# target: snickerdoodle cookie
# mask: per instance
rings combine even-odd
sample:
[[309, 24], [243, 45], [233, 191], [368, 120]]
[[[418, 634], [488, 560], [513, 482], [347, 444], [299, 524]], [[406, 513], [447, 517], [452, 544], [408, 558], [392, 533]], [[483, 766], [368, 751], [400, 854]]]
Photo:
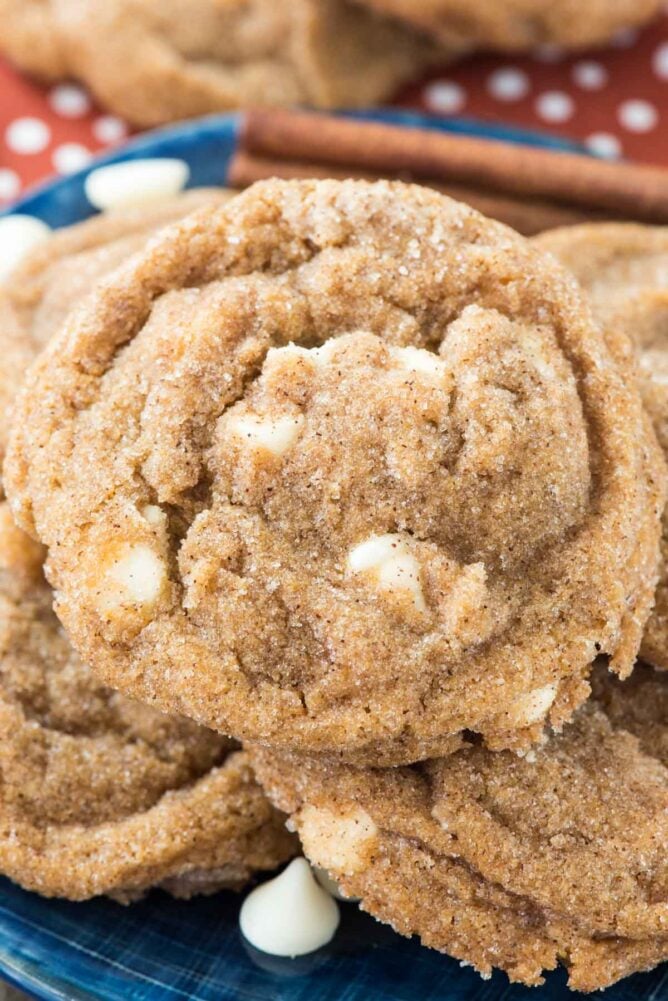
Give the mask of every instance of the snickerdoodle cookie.
[[0, 345], [2, 349], [2, 364], [0, 368], [0, 456], [4, 456], [10, 408], [28, 366], [60, 326], [69, 312], [90, 290], [96, 281], [108, 274], [119, 264], [144, 247], [152, 235], [163, 226], [207, 204], [217, 205], [231, 197], [231, 192], [221, 189], [208, 188], [192, 190], [145, 205], [106, 212], [81, 223], [58, 230], [44, 243], [33, 249], [11, 275], [11, 280], [0, 286]]
[[620, 30], [644, 24], [654, 16], [660, 7], [660, 0], [589, 0], [585, 4], [575, 0], [359, 0], [365, 5], [383, 14], [403, 19], [406, 23], [422, 29], [450, 48], [456, 50], [468, 47], [513, 50], [529, 49], [546, 44], [556, 44], [576, 48], [606, 43]]
[[[624, 334], [636, 345], [640, 388], [664, 453], [668, 454], [668, 228], [611, 223], [569, 227], [549, 232], [535, 240], [541, 248], [553, 252], [576, 276], [589, 295], [596, 315], [606, 330]], [[654, 609], [646, 627], [640, 654], [658, 667], [668, 668], [668, 515], [664, 514], [661, 548], [662, 559]]]
[[0, 39], [0, 50], [22, 69], [29, 73], [48, 79], [57, 79], [67, 75], [68, 67], [51, 0], [0, 0], [0, 17], [4, 26]]
[[[271, 869], [295, 851], [280, 816], [269, 806], [252, 776], [245, 756], [229, 741], [182, 718], [168, 717], [104, 688], [72, 650], [52, 610], [52, 594], [42, 574], [43, 550], [13, 525], [7, 503], [0, 502], [0, 872], [40, 893], [77, 899], [105, 893], [127, 900], [158, 884], [180, 896], [243, 884], [256, 870]], [[0, 396], [3, 411], [20, 383], [25, 368], [94, 281], [144, 245], [155, 228], [203, 204], [219, 204], [225, 193], [209, 191], [190, 194], [163, 203], [104, 216], [59, 232], [27, 258], [0, 295], [0, 343], [4, 365]], [[0, 447], [4, 451], [5, 429], [0, 425]]]
[[320, 107], [362, 106], [388, 98], [397, 87], [430, 63], [445, 59], [443, 51], [415, 32], [346, 0], [103, 0], [0, 0], [0, 49], [27, 71], [49, 77], [74, 76], [84, 81], [103, 104], [139, 126], [151, 126], [173, 120], [255, 104], [278, 105], [309, 104]]
[[231, 741], [183, 718], [169, 717], [104, 688], [74, 654], [52, 610], [52, 594], [42, 575], [43, 549], [14, 526], [7, 504], [0, 504], [0, 873], [43, 895], [82, 899], [105, 893], [126, 901], [159, 884], [179, 897], [244, 884], [255, 871], [271, 869], [294, 853], [295, 845], [284, 826], [284, 818], [271, 807], [253, 777], [246, 755], [236, 750]]
[[668, 676], [640, 666], [628, 682], [613, 681], [605, 670], [595, 675], [596, 697], [577, 712], [575, 719], [545, 745], [523, 757], [474, 745], [444, 759], [402, 769], [364, 770], [256, 750], [251, 756], [259, 778], [277, 806], [288, 813], [310, 860], [328, 870], [350, 896], [361, 897], [361, 907], [405, 935], [418, 934], [425, 945], [447, 952], [488, 975], [494, 967], [506, 970], [511, 980], [533, 985], [560, 962], [568, 967], [570, 987], [590, 992], [668, 958], [668, 722]]
[[632, 667], [653, 596], [663, 495], [663, 464], [634, 385], [618, 371], [572, 277], [516, 234], [435, 192], [395, 182], [272, 182], [257, 185], [215, 211], [203, 210], [168, 229], [85, 299], [35, 364], [19, 401], [6, 467], [6, 485], [20, 524], [47, 544], [57, 610], [76, 646], [101, 679], [124, 692], [244, 739], [359, 762], [396, 764], [452, 751], [464, 729], [481, 732], [490, 746], [521, 748], [540, 738], [545, 720], [558, 727], [588, 695], [588, 674], [598, 652], [609, 655], [611, 669], [624, 676]]

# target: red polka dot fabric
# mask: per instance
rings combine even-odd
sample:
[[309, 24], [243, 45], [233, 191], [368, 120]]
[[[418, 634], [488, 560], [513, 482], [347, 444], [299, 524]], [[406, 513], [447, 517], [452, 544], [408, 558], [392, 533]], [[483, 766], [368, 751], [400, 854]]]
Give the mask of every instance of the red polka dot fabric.
[[[550, 47], [524, 57], [477, 54], [403, 90], [395, 104], [440, 116], [458, 115], [538, 129], [581, 141], [593, 152], [604, 157], [621, 158], [668, 166], [668, 10], [644, 32], [622, 32], [607, 49], [572, 55]], [[92, 155], [124, 140], [129, 130], [121, 120], [96, 106], [83, 87], [69, 82], [47, 87], [25, 78], [0, 59], [0, 204], [8, 204], [28, 187], [53, 174], [65, 174], [81, 168]]]
[[583, 142], [592, 152], [605, 157], [621, 157], [668, 167], [668, 9], [651, 27], [642, 32], [628, 31], [620, 33], [607, 49], [567, 55], [554, 48], [546, 48], [529, 56], [517, 58], [478, 54], [433, 76], [428, 82], [407, 89], [399, 100], [400, 105], [445, 115], [457, 114], [495, 122], [502, 122], [550, 132]]
[[84, 88], [69, 82], [46, 87], [22, 76], [0, 59], [0, 205], [10, 203], [29, 187], [55, 174], [65, 174], [80, 169], [96, 153], [124, 140], [129, 132], [124, 122], [96, 107]]

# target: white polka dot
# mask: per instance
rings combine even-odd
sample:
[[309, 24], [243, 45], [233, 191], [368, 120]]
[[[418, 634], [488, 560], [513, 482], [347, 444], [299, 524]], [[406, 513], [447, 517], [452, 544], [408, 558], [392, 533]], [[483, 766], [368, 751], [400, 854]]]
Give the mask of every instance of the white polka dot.
[[59, 84], [52, 89], [49, 95], [49, 102], [53, 110], [59, 115], [66, 118], [76, 118], [84, 116], [90, 109], [90, 101], [85, 91], [81, 88], [73, 84]]
[[574, 112], [574, 103], [571, 97], [564, 92], [558, 91], [547, 91], [540, 95], [536, 101], [536, 110], [539, 116], [546, 121], [553, 123], [559, 123], [564, 122], [571, 118]]
[[668, 79], [668, 42], [665, 42], [658, 46], [653, 55], [652, 62], [653, 69], [655, 73], [659, 78], [664, 80]]
[[585, 144], [588, 150], [597, 156], [608, 159], [615, 159], [621, 156], [622, 152], [622, 148], [620, 140], [611, 133], [600, 132], [590, 134], [586, 139]]
[[8, 168], [0, 168], [0, 200], [7, 201], [17, 196], [21, 188], [20, 178], [16, 172]]
[[100, 142], [106, 144], [110, 144], [121, 141], [127, 134], [127, 129], [125, 123], [120, 119], [115, 116], [109, 115], [104, 115], [96, 119], [92, 126], [92, 131], [95, 138]]
[[5, 140], [8, 146], [13, 152], [21, 154], [35, 154], [41, 152], [48, 146], [51, 136], [50, 130], [46, 123], [39, 119], [31, 117], [23, 117], [15, 120], [8, 126], [5, 132]]
[[618, 110], [618, 118], [623, 127], [633, 133], [645, 133], [651, 131], [656, 125], [658, 121], [658, 113], [654, 105], [647, 101], [638, 99], [633, 99], [622, 102]]
[[564, 56], [564, 49], [554, 44], [546, 44], [537, 48], [533, 54], [535, 59], [544, 63], [555, 63], [560, 61]]
[[87, 165], [91, 158], [92, 154], [86, 147], [78, 143], [73, 142], [69, 143], [65, 143], [57, 147], [52, 156], [52, 162], [56, 171], [61, 174], [70, 174], [75, 172]]
[[498, 100], [505, 101], [514, 101], [519, 100], [526, 96], [530, 88], [529, 78], [523, 71], [514, 67], [504, 67], [493, 72], [489, 77], [487, 83], [487, 88], [491, 95]]
[[425, 93], [425, 97], [432, 110], [446, 114], [452, 114], [461, 110], [466, 100], [466, 95], [463, 87], [456, 83], [448, 81], [438, 81], [427, 86]]
[[614, 47], [623, 49], [632, 47], [638, 39], [639, 33], [637, 29], [631, 27], [620, 29], [611, 40], [611, 43]]
[[588, 90], [599, 90], [603, 88], [608, 81], [608, 73], [605, 67], [599, 63], [587, 60], [583, 60], [575, 64], [572, 73], [575, 83], [583, 89]]

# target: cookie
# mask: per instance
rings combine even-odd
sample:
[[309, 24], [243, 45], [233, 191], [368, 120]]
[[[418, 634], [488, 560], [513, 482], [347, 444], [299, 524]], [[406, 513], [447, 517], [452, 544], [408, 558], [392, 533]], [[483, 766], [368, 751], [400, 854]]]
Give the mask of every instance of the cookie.
[[359, 0], [365, 5], [383, 14], [402, 19], [410, 25], [423, 30], [454, 50], [469, 47], [519, 51], [545, 45], [556, 45], [574, 48], [606, 44], [617, 32], [644, 24], [656, 14], [660, 7], [660, 0], [640, 0], [639, 4], [628, 0], [592, 0], [585, 4], [572, 0], [425, 0]]
[[284, 818], [270, 806], [256, 782], [246, 757], [227, 739], [185, 719], [166, 716], [103, 687], [74, 654], [52, 610], [52, 592], [42, 577], [42, 549], [14, 526], [7, 504], [2, 502], [0, 518], [0, 872], [31, 891], [78, 900], [106, 893], [126, 902], [159, 885], [180, 897], [244, 884], [255, 871], [271, 869], [292, 855], [296, 846], [284, 826]]
[[[299, 833], [306, 856], [331, 874], [348, 895], [361, 898], [362, 908], [405, 935], [419, 935], [424, 945], [444, 951], [488, 976], [495, 967], [506, 971], [511, 980], [530, 985], [542, 984], [544, 972], [564, 963], [573, 990], [592, 991], [668, 958], [668, 743], [668, 678], [642, 666], [628, 682], [613, 681], [605, 670], [594, 676], [597, 698], [581, 708], [562, 733], [525, 757], [472, 745], [447, 758], [407, 768], [385, 770], [359, 769], [255, 749], [251, 755], [257, 774], [276, 805], [291, 815], [290, 826]], [[665, 711], [660, 719], [654, 708], [657, 695]]]
[[193, 190], [145, 205], [111, 211], [53, 233], [47, 242], [33, 249], [11, 275], [11, 281], [0, 287], [0, 340], [3, 356], [0, 372], [0, 456], [4, 455], [11, 405], [28, 366], [50, 339], [79, 300], [85, 297], [95, 283], [144, 246], [157, 229], [203, 206], [220, 204], [231, 196], [227, 190], [210, 188]]
[[511, 231], [432, 191], [395, 182], [273, 181], [258, 185], [216, 210], [197, 213], [168, 230], [100, 287], [66, 323], [33, 368], [18, 409], [5, 473], [19, 523], [47, 544], [57, 611], [86, 662], [112, 687], [242, 739], [365, 763], [403, 763], [452, 751], [464, 730], [481, 732], [491, 747], [525, 748], [540, 738], [546, 718], [558, 727], [588, 695], [588, 674], [598, 652], [609, 654], [612, 670], [624, 675], [632, 668], [654, 591], [663, 490], [661, 459], [636, 391], [619, 373], [571, 277]]
[[[244, 884], [255, 871], [271, 869], [294, 853], [294, 841], [286, 834], [282, 817], [271, 808], [255, 782], [247, 760], [232, 742], [183, 718], [168, 717], [104, 688], [73, 652], [52, 610], [52, 593], [42, 575], [43, 550], [14, 526], [6, 501], [0, 504], [0, 871], [27, 888], [44, 894], [79, 899], [106, 893], [126, 902], [156, 884], [181, 897]], [[3, 413], [28, 364], [92, 283], [144, 245], [156, 227], [204, 204], [217, 204], [227, 196], [224, 192], [202, 191], [143, 208], [114, 213], [58, 232], [24, 261], [0, 296], [0, 340], [3, 350], [3, 379], [0, 385]], [[4, 450], [4, 425], [0, 426], [0, 447]]]
[[[642, 395], [664, 453], [668, 455], [668, 228], [611, 223], [564, 228], [549, 232], [535, 239], [541, 248], [552, 252], [574, 273], [589, 295], [596, 314], [606, 331], [613, 331], [631, 340], [637, 349], [638, 372]], [[644, 633], [641, 655], [656, 666], [668, 669], [668, 514], [664, 514], [661, 546], [662, 558], [654, 608]]]
[[363, 106], [383, 100], [430, 63], [443, 62], [445, 53], [420, 35], [345, 0], [149, 0], [106, 0], [102, 4], [84, 0], [0, 0], [0, 15], [3, 25], [0, 48], [22, 68], [42, 76], [73, 76], [83, 81], [103, 104], [136, 125], [147, 127], [175, 120], [257, 104], [282, 105], [307, 104], [325, 108]]
[[61, 37], [56, 25], [53, 3], [49, 0], [0, 0], [0, 17], [4, 26], [0, 41], [0, 50], [18, 66], [25, 71], [48, 80], [54, 80], [67, 76], [68, 66]]

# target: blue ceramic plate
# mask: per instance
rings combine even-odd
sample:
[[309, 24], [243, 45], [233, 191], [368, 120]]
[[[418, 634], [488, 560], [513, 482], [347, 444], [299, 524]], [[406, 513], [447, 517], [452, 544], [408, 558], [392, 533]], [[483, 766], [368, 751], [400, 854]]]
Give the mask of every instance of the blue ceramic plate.
[[[475, 972], [399, 936], [360, 913], [353, 904], [342, 905], [343, 921], [334, 943], [320, 952], [298, 961], [276, 960], [253, 951], [241, 938], [237, 923], [240, 897], [229, 892], [189, 902], [177, 902], [157, 890], [142, 903], [126, 908], [104, 899], [81, 904], [45, 900], [0, 879], [0, 971], [4, 977], [35, 997], [52, 1001], [177, 1001], [182, 998], [203, 1001], [425, 1001], [563, 1001], [572, 996], [566, 987], [564, 970], [549, 975], [545, 986], [537, 991], [509, 985], [503, 973], [483, 982]], [[31, 193], [12, 209], [37, 216], [56, 228], [92, 215], [82, 184], [89, 170], [103, 162], [145, 157], [180, 157], [190, 165], [190, 186], [225, 185], [228, 162], [236, 144], [239, 122], [235, 116], [216, 116], [146, 135], [77, 174], [53, 182]], [[543, 135], [460, 120], [444, 122], [401, 112], [383, 112], [372, 117], [562, 149], [578, 149], [572, 144]], [[650, 974], [633, 976], [605, 993], [606, 1001], [668, 1001], [668, 967]]]

